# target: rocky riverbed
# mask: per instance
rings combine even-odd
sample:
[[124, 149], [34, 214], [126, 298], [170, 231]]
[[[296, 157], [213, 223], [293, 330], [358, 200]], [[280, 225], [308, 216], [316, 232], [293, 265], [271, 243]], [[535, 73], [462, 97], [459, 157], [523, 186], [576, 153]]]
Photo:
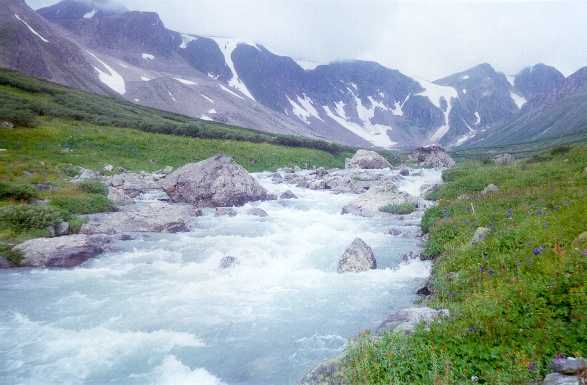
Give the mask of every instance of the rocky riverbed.
[[[200, 164], [154, 174], [124, 173], [104, 180], [119, 211], [89, 216], [81, 234], [33, 241], [20, 246], [32, 266], [82, 266], [72, 269], [16, 269], [0, 271], [0, 359], [0, 376], [10, 383], [213, 384], [279, 385], [296, 384], [314, 366], [343, 352], [348, 339], [364, 329], [404, 328], [429, 316], [426, 310], [396, 312], [412, 306], [430, 271], [430, 263], [415, 257], [422, 241], [419, 235], [419, 219], [429, 203], [421, 198], [423, 192], [440, 181], [440, 171], [432, 169], [379, 169], [362, 160], [344, 170], [306, 170], [284, 169], [276, 173], [248, 174], [224, 156]], [[417, 211], [406, 215], [387, 214], [377, 209], [382, 204], [413, 203]], [[380, 158], [373, 165], [381, 168]]]

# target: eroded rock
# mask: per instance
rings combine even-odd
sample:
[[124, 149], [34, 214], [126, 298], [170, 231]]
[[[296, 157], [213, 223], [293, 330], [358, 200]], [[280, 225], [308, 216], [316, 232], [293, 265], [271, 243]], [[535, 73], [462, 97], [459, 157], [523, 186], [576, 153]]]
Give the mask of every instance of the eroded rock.
[[377, 265], [376, 259], [372, 249], [360, 238], [356, 238], [346, 250], [343, 255], [339, 260], [337, 269], [338, 273], [357, 272], [361, 272], [376, 269]]

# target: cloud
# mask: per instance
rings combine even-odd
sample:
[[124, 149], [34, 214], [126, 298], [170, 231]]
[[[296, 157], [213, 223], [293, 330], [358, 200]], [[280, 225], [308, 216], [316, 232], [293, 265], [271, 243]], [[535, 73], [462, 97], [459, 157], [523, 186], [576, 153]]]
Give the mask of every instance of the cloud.
[[[277, 53], [322, 62], [344, 59], [363, 59], [377, 61], [385, 65], [422, 78], [435, 79], [483, 62], [488, 62], [506, 73], [515, 73], [525, 66], [539, 62], [551, 64], [568, 74], [587, 64], [587, 36], [584, 32], [584, 22], [587, 18], [587, 2], [582, 0], [254, 0], [165, 0], [119, 0], [130, 9], [156, 11], [170, 29], [202, 35], [237, 37], [258, 42]], [[36, 7], [56, 2], [45, 0], [29, 0], [29, 4]]]

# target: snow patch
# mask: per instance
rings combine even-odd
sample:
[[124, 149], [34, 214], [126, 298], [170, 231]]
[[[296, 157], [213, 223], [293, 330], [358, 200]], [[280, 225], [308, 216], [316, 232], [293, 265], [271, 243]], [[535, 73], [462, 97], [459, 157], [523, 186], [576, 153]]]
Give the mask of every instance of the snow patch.
[[479, 112], [475, 112], [474, 114], [476, 119], [475, 125], [479, 125], [481, 122], [481, 118]]
[[[232, 73], [232, 78], [228, 81], [229, 86], [235, 88], [252, 100], [255, 100], [245, 84], [239, 77], [238, 72], [236, 71], [234, 63], [232, 59], [232, 54], [239, 44], [248, 44], [237, 40], [222, 38], [214, 38], [225, 58], [225, 62], [231, 71]], [[251, 45], [258, 49], [255, 43]]]
[[310, 60], [302, 59], [295, 59], [295, 62], [301, 67], [305, 70], [313, 70], [321, 64], [318, 63]]
[[215, 121], [212, 118], [206, 115], [201, 115], [200, 118], [202, 120], [211, 121]]
[[392, 114], [395, 116], [402, 116], [404, 115], [403, 108], [402, 110], [403, 104], [401, 103], [396, 101], [392, 110]]
[[219, 87], [226, 92], [240, 99], [245, 100], [243, 97], [234, 92], [228, 88], [221, 84], [219, 84]]
[[518, 109], [522, 109], [522, 108], [527, 102], [527, 101], [524, 97], [513, 92], [510, 92], [511, 97], [514, 102], [518, 108]]
[[91, 10], [93, 11], [88, 12], [85, 14], [83, 16], [84, 19], [92, 19], [96, 14], [97, 10], [95, 9]]
[[179, 48], [184, 49], [186, 49], [189, 43], [193, 41], [198, 40], [198, 38], [191, 35], [183, 34], [181, 35], [182, 41], [182, 42], [179, 47]]
[[466, 95], [467, 93], [467, 89], [462, 89], [462, 93]]
[[328, 106], [323, 106], [324, 110], [329, 117], [341, 126], [352, 132], [358, 136], [375, 145], [386, 148], [390, 148], [397, 144], [391, 140], [387, 134], [387, 131], [392, 129], [390, 127], [379, 125], [375, 126], [378, 131], [371, 132], [358, 124], [346, 119], [346, 115], [341, 107], [345, 104], [341, 102], [342, 104], [337, 103], [336, 106], [337, 112], [343, 111], [344, 118], [339, 115], [334, 113]]
[[41, 40], [46, 43], [48, 43], [50, 42], [35, 30], [24, 20], [18, 15], [16, 14], [14, 14], [15, 18], [24, 24], [29, 30]]
[[322, 121], [322, 119], [313, 104], [313, 101], [303, 93], [303, 97], [297, 96], [297, 102], [291, 99], [287, 96], [289, 102], [293, 108], [292, 112], [301, 120], [306, 124], [310, 124], [309, 118], [312, 117]]
[[149, 81], [153, 79], [151, 79], [146, 76], [143, 75], [140, 77], [142, 81], [148, 82]]
[[175, 78], [173, 79], [185, 85], [196, 85], [198, 84], [192, 81], [180, 78]]
[[[432, 142], [436, 142], [446, 135], [450, 127], [449, 122], [450, 113], [452, 109], [452, 98], [458, 98], [458, 93], [454, 88], [447, 86], [440, 86], [431, 82], [418, 79], [418, 81], [425, 89], [424, 91], [419, 93], [419, 94], [427, 97], [433, 104], [444, 112], [444, 124], [436, 130], [430, 139]], [[443, 98], [446, 100], [448, 107], [445, 112], [442, 108], [441, 101]]]
[[469, 75], [465, 75], [461, 77], [462, 80], [466, 80], [470, 79], [470, 76]]
[[508, 81], [512, 87], [515, 87], [515, 75], [506, 75], [506, 77]]
[[140, 99], [136, 98], [132, 100], [135, 100], [133, 101], [137, 103], [140, 102]]
[[177, 101], [173, 93], [169, 91], [168, 92], [169, 96], [170, 96], [173, 101], [173, 102], [177, 102]]
[[203, 94], [200, 94], [202, 97], [203, 98], [213, 104], [215, 104], [214, 100], [207, 96]]
[[208, 113], [209, 114], [217, 114], [217, 111], [213, 108], [209, 110]]
[[155, 58], [155, 56], [151, 54], [146, 53], [142, 53], [142, 57], [144, 60], [148, 60], [153, 61]]
[[96, 55], [89, 51], [87, 51], [95, 60], [105, 68], [107, 72], [103, 71], [94, 65], [94, 69], [98, 72], [100, 81], [118, 93], [122, 95], [126, 94], [126, 86], [124, 78], [122, 76], [106, 63], [97, 57]]
[[220, 75], [216, 74], [217, 75], [210, 73], [208, 73], [207, 76], [212, 79], [217, 80], [219, 79]]

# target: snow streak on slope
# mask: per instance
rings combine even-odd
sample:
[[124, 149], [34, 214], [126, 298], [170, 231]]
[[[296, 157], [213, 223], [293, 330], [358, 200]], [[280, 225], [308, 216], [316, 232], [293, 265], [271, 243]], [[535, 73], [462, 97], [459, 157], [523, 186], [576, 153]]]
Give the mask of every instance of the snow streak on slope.
[[219, 87], [226, 92], [240, 99], [244, 100], [244, 98], [239, 95], [228, 88], [221, 84], [219, 84]]
[[126, 94], [126, 86], [124, 78], [120, 74], [90, 51], [87, 51], [93, 58], [105, 68], [107, 72], [103, 71], [94, 65], [94, 69], [98, 72], [100, 81], [118, 93], [122, 95]]
[[375, 145], [385, 148], [393, 147], [396, 143], [392, 141], [387, 134], [387, 131], [392, 129], [390, 127], [379, 125], [371, 125], [368, 129], [359, 125], [349, 120], [348, 119], [344, 110], [344, 103], [339, 101], [336, 105], [336, 114], [327, 106], [323, 106], [324, 110], [329, 117], [341, 126], [352, 132], [358, 136]]
[[186, 49], [188, 45], [191, 41], [197, 40], [199, 38], [190, 35], [184, 34], [181, 35], [182, 41], [182, 42], [179, 47], [179, 48], [184, 49]]
[[510, 92], [512, 98], [518, 108], [519, 109], [520, 109], [526, 104], [527, 100], [523, 97], [513, 92]]
[[97, 9], [93, 9], [93, 10], [83, 15], [83, 18], [86, 19], [91, 19], [95, 16], [97, 11], [95, 10]]
[[303, 93], [303, 98], [297, 95], [297, 103], [287, 96], [289, 102], [293, 108], [292, 112], [301, 120], [306, 124], [310, 124], [309, 118], [312, 117], [322, 121], [322, 119], [313, 105], [313, 101]]
[[146, 60], [151, 60], [151, 61], [155, 59], [155, 56], [151, 54], [145, 53], [143, 53], [142, 56], [143, 59]]
[[[247, 44], [240, 41], [223, 38], [214, 38], [225, 58], [225, 62], [231, 71], [232, 73], [232, 78], [228, 81], [229, 86], [233, 87], [237, 89], [242, 93], [251, 99], [255, 100], [243, 81], [239, 77], [232, 59], [232, 54], [239, 44]], [[255, 43], [250, 46], [256, 47]]]
[[[430, 139], [433, 142], [437, 142], [446, 135], [450, 128], [449, 121], [450, 113], [452, 109], [452, 98], [458, 98], [458, 93], [454, 88], [447, 86], [440, 86], [431, 82], [417, 79], [418, 82], [426, 89], [418, 94], [424, 96], [425, 96], [437, 107], [443, 111], [444, 115], [444, 124], [436, 130]], [[441, 102], [444, 98], [448, 107], [444, 110]]]
[[185, 85], [197, 85], [197, 83], [192, 81], [181, 78], [175, 78], [173, 79]]
[[49, 43], [50, 42], [46, 39], [29, 25], [26, 21], [22, 19], [19, 15], [15, 14], [14, 15], [18, 21], [19, 20], [22, 23], [35, 35], [44, 42], [47, 43]]

